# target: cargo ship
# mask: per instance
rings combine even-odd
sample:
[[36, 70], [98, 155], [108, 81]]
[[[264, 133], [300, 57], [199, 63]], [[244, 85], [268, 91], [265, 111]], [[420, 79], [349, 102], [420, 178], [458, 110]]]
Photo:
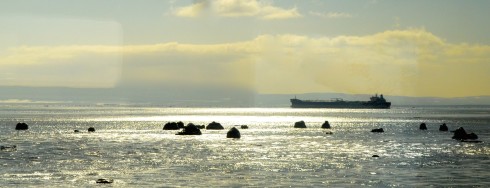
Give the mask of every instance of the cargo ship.
[[330, 100], [303, 100], [295, 98], [290, 100], [292, 104], [291, 107], [294, 108], [345, 108], [360, 109], [364, 108], [371, 109], [389, 109], [391, 105], [391, 102], [387, 102], [385, 98], [384, 98], [382, 94], [378, 96], [377, 94], [371, 97], [369, 101], [345, 101], [341, 98], [337, 98]]

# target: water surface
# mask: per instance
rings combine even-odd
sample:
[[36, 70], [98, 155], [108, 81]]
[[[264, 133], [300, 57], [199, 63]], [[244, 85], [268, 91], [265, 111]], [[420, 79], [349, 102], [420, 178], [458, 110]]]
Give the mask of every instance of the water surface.
[[[113, 187], [155, 186], [174, 187], [222, 187], [239, 186], [262, 187], [291, 186], [296, 187], [315, 186], [355, 187], [359, 185], [381, 187], [406, 186], [410, 187], [441, 186], [449, 187], [470, 186], [490, 186], [490, 155], [488, 142], [490, 129], [490, 107], [395, 107], [391, 109], [301, 109], [279, 108], [173, 108], [105, 106], [43, 105], [0, 105], [0, 146], [17, 145], [17, 151], [0, 151], [0, 187], [36, 187], [40, 186], [59, 187], [93, 186], [98, 178], [114, 179]], [[181, 121], [185, 123], [204, 124], [216, 121], [224, 126], [226, 130], [202, 130], [203, 136], [177, 136], [175, 131], [162, 130], [164, 124], [170, 121]], [[445, 122], [452, 131], [461, 126], [470, 132], [475, 132], [484, 143], [463, 143], [451, 139], [452, 133], [438, 131], [438, 126]], [[240, 129], [242, 139], [226, 139], [226, 131], [235, 125], [248, 125], [250, 129]], [[26, 122], [30, 126], [28, 131], [14, 131], [16, 122]], [[304, 120], [308, 129], [293, 129], [294, 122]], [[321, 129], [321, 124], [327, 119], [333, 127], [329, 130]], [[422, 131], [417, 128], [422, 121], [428, 124], [428, 131]], [[385, 133], [370, 133], [372, 128], [384, 128]], [[95, 127], [96, 133], [87, 133], [87, 127]], [[331, 136], [324, 133], [331, 130]], [[75, 133], [75, 128], [82, 132]]]

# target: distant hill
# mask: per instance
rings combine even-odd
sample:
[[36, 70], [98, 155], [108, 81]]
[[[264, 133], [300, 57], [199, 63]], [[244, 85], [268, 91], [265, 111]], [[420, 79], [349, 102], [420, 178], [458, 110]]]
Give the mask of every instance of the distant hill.
[[[250, 91], [244, 90], [217, 88], [202, 88], [182, 89], [162, 87], [160, 88], [68, 88], [60, 87], [0, 87], [0, 102], [43, 102], [82, 103], [129, 104], [134, 104], [181, 107], [196, 107], [200, 106], [205, 107], [290, 107], [290, 98], [309, 99], [319, 99], [326, 100], [334, 98], [341, 98], [345, 100], [359, 100], [363, 101], [368, 100], [372, 94], [355, 95], [340, 93], [316, 93], [292, 94], [257, 94]], [[388, 101], [392, 102], [392, 106], [417, 105], [490, 105], [490, 96], [461, 97], [455, 98], [421, 97], [394, 96], [384, 95]]]

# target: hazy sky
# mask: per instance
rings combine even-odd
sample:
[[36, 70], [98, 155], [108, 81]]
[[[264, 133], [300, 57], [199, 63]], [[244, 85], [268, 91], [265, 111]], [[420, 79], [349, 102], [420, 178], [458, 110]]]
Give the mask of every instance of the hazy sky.
[[139, 86], [225, 87], [246, 89], [262, 93], [291, 94], [311, 92], [374, 93], [389, 95], [450, 97], [490, 95], [490, 10], [490, 0], [457, 1], [449, 0], [392, 1], [378, 0], [337, 1], [321, 0], [212, 0], [179, 1], [89, 0], [77, 1], [55, 0], [5, 0], [0, 2], [0, 86], [124, 87]]

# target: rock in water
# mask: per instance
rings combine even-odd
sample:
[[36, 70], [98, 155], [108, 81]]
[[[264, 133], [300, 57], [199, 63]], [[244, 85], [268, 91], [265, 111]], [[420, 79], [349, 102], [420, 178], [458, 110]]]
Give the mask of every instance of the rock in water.
[[184, 127], [183, 131], [177, 133], [176, 135], [200, 135], [202, 134], [199, 128], [194, 125], [195, 124], [189, 123], [188, 125]]
[[384, 132], [383, 128], [380, 128], [376, 129], [372, 129], [371, 132], [381, 133]]
[[184, 128], [184, 123], [181, 121], [180, 121], [176, 123], [179, 128], [180, 130], [180, 128]]
[[305, 122], [303, 121], [297, 121], [299, 122], [295, 122], [294, 127], [295, 128], [307, 128]]
[[14, 145], [10, 145], [12, 146], [0, 146], [0, 150], [2, 151], [13, 152], [11, 151], [16, 151], [17, 150], [16, 147], [18, 146]]
[[448, 131], [448, 128], [446, 124], [444, 122], [441, 126], [440, 124], [439, 131]]
[[427, 127], [425, 123], [421, 123], [419, 127], [420, 130], [427, 130]]
[[98, 179], [97, 178], [96, 183], [108, 184], [113, 183], [113, 179]]
[[221, 130], [225, 128], [219, 123], [212, 121], [214, 122], [209, 123], [207, 127], [205, 128], [208, 129], [217, 130]]
[[247, 129], [250, 128], [246, 125], [241, 125], [241, 129]]
[[88, 127], [88, 132], [95, 132], [95, 128], [94, 127], [90, 127], [89, 129]]
[[461, 140], [465, 140], [469, 139], [473, 140], [478, 139], [478, 136], [474, 133], [467, 134], [467, 132], [463, 129], [465, 128], [462, 127], [458, 128], [458, 129], [454, 131], [454, 135], [453, 135], [452, 139]]
[[[179, 124], [175, 122], [168, 122], [164, 125], [163, 130], [179, 130], [180, 128]], [[181, 121], [180, 123], [182, 123]]]
[[234, 127], [232, 127], [227, 133], [227, 138], [239, 138], [241, 137], [240, 133], [238, 129]]
[[23, 123], [17, 123], [17, 126], [16, 124], [15, 130], [28, 130], [28, 125], [27, 124], [22, 122]]
[[326, 128], [327, 129], [331, 128], [331, 127], [328, 121], [326, 121], [323, 123], [321, 128]]

